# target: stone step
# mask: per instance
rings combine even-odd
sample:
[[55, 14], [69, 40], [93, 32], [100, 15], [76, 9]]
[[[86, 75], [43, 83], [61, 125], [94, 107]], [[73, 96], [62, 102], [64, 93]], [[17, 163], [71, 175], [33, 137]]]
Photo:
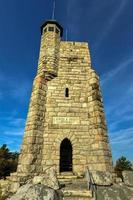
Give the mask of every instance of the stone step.
[[58, 181], [61, 182], [68, 183], [66, 182], [71, 182], [78, 179], [76, 178], [78, 177], [74, 176], [69, 177], [71, 176], [67, 177], [60, 176], [59, 178], [58, 176]]
[[68, 175], [74, 175], [73, 172], [62, 172], [58, 175], [68, 176], [66, 175], [70, 176]]
[[59, 179], [76, 179], [78, 177], [71, 172], [62, 172], [64, 173], [60, 173], [57, 177]]
[[96, 200], [94, 198], [90, 197], [74, 197], [68, 196], [70, 197], [63, 197], [63, 200]]
[[69, 174], [71, 173], [63, 173], [57, 176], [57, 177], [60, 184], [68, 184], [72, 183], [72, 181], [77, 179], [77, 176], [72, 174], [73, 173]]
[[66, 187], [70, 189], [74, 189], [78, 187], [80, 189], [78, 190], [83, 189], [87, 189], [88, 187], [87, 188], [87, 183], [86, 179], [82, 176], [77, 176], [71, 173], [67, 173], [69, 172], [65, 173], [62, 173], [57, 177], [60, 185], [62, 187]]
[[75, 175], [69, 175], [65, 176], [61, 175], [58, 175], [57, 178], [60, 179], [76, 179], [79, 178]]
[[60, 173], [57, 177], [59, 181], [69, 182], [70, 181], [78, 179], [79, 180], [83, 178], [83, 176], [79, 176], [75, 175], [71, 172], [62, 172], [64, 173]]
[[86, 179], [85, 178], [74, 175], [70, 175], [72, 176], [68, 175], [66, 176], [60, 175], [57, 177], [60, 184], [70, 184], [74, 183], [74, 184], [78, 182], [80, 184], [81, 182], [81, 184], [86, 182], [87, 185]]
[[70, 190], [66, 189], [65, 189], [61, 192], [63, 192], [63, 199], [66, 200], [93, 200], [92, 191], [88, 190], [74, 190], [68, 189]]

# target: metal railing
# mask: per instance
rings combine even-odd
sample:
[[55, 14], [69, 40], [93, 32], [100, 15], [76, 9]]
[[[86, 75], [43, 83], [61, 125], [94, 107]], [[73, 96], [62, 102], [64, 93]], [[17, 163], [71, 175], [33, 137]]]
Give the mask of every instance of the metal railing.
[[94, 181], [92, 173], [90, 172], [88, 168], [87, 168], [86, 172], [86, 176], [88, 187], [88, 189], [92, 191], [93, 198], [96, 200], [97, 200], [97, 187]]

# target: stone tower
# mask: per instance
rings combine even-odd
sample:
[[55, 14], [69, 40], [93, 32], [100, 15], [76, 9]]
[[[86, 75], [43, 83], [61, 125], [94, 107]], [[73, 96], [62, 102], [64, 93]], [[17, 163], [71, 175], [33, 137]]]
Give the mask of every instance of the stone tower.
[[57, 173], [70, 171], [74, 174], [84, 174], [87, 167], [91, 171], [112, 171], [112, 157], [109, 145], [109, 143], [101, 93], [99, 83], [99, 78], [95, 71], [92, 68], [88, 44], [83, 42], [61, 41], [63, 29], [56, 21], [46, 21], [41, 28], [41, 40], [40, 51], [37, 74], [34, 80], [24, 136], [17, 172], [18, 177], [25, 178], [41, 173], [49, 166], [56, 166]]

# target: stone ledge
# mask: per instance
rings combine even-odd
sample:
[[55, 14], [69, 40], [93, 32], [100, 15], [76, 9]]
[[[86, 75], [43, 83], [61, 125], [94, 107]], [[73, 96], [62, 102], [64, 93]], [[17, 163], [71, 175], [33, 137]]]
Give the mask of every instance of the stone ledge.
[[81, 191], [77, 190], [63, 190], [65, 191], [61, 191], [63, 192], [63, 196], [66, 197], [72, 196], [75, 197], [92, 197], [92, 191], [88, 190], [79, 190]]

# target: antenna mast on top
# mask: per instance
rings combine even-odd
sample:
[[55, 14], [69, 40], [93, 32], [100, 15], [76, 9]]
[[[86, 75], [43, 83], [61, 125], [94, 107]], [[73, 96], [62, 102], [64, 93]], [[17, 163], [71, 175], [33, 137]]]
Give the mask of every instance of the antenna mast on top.
[[52, 20], [56, 19], [55, 18], [55, 12], [56, 4], [56, 0], [53, 0], [53, 7]]
[[68, 29], [66, 29], [66, 40], [67, 42], [68, 34]]

